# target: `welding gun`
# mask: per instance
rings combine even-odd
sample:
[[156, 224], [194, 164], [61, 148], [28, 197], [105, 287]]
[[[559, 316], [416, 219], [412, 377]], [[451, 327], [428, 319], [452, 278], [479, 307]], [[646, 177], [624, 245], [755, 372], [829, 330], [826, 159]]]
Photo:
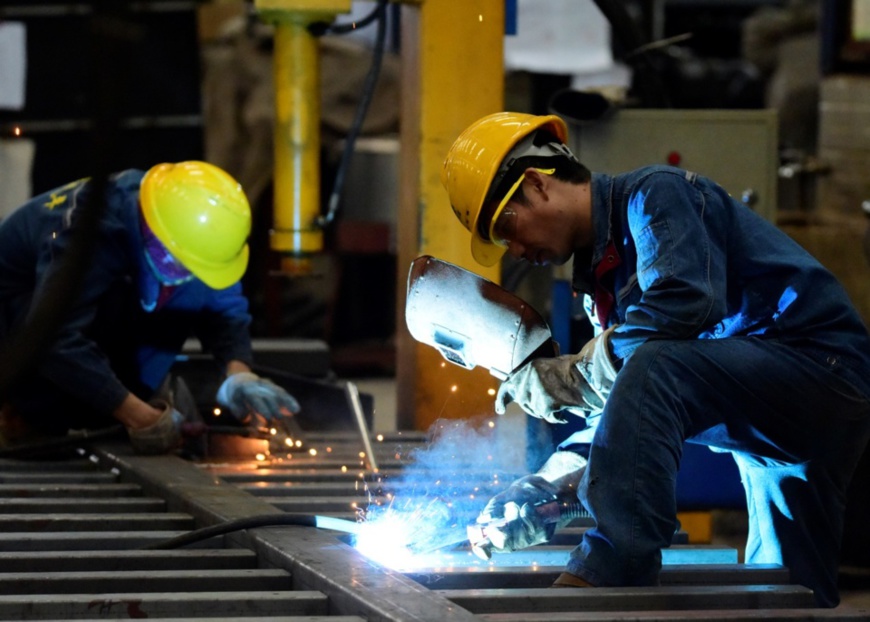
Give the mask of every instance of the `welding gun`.
[[[545, 525], [555, 525], [561, 522], [587, 516], [587, 512], [579, 502], [568, 503], [557, 500], [547, 500], [532, 506], [535, 512]], [[484, 560], [488, 560], [492, 557], [493, 545], [491, 538], [493, 530], [502, 528], [512, 521], [505, 518], [500, 518], [489, 522], [472, 524], [467, 527], [467, 537], [474, 554]]]

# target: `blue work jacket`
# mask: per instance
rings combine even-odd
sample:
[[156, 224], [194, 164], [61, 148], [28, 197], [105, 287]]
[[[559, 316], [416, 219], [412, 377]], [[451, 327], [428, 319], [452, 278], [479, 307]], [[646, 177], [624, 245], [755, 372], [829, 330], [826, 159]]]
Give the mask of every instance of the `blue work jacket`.
[[739, 336], [774, 338], [820, 357], [838, 356], [851, 371], [852, 381], [870, 395], [870, 340], [862, 320], [836, 278], [796, 242], [709, 179], [671, 166], [648, 166], [620, 175], [593, 174], [591, 188], [594, 243], [587, 255], [575, 253], [573, 287], [593, 297], [595, 313], [602, 327], [618, 324], [611, 337], [612, 353], [619, 359], [627, 359], [645, 341], [655, 339], [718, 339]]
[[[102, 414], [111, 414], [130, 390], [146, 400], [172, 366], [186, 338], [196, 335], [222, 368], [230, 359], [251, 363], [248, 302], [243, 295], [240, 282], [224, 290], [213, 290], [197, 279], [162, 291], [146, 262], [139, 222], [139, 187], [144, 171], [128, 170], [108, 178], [106, 200], [90, 262], [81, 287], [49, 351], [41, 358], [36, 373], [50, 381], [45, 387], [55, 386]], [[70, 242], [71, 228], [90, 193], [90, 183], [86, 178], [35, 197], [0, 222], [0, 339], [21, 327], [35, 302], [41, 298]]]

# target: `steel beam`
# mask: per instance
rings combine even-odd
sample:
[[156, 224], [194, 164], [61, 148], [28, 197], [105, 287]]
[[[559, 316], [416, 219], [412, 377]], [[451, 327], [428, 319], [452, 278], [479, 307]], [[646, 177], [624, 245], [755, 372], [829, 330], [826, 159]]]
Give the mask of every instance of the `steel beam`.
[[494, 613], [509, 611], [513, 613], [527, 612], [594, 611], [628, 611], [726, 609], [814, 608], [813, 591], [799, 586], [785, 585], [759, 586], [721, 586], [633, 587], [583, 589], [563, 589], [541, 588], [534, 589], [438, 590], [441, 594], [455, 603], [477, 614]]

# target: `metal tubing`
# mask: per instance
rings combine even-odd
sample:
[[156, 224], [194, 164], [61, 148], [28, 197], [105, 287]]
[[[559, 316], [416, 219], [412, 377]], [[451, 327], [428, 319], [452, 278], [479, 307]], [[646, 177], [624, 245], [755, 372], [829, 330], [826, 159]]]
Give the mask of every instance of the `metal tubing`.
[[307, 23], [298, 15], [288, 13], [287, 18], [276, 22], [274, 42], [275, 125], [274, 144], [275, 169], [274, 180], [274, 228], [270, 243], [274, 250], [298, 256], [321, 251], [323, 246], [323, 232], [314, 224], [320, 210], [320, 132], [319, 59], [316, 39], [307, 29]]
[[365, 449], [366, 455], [366, 460], [369, 464], [372, 471], [378, 472], [378, 467], [376, 458], [371, 443], [369, 433], [364, 414], [360, 401], [358, 388], [355, 383], [346, 382], [345, 389], [348, 400], [356, 419]]

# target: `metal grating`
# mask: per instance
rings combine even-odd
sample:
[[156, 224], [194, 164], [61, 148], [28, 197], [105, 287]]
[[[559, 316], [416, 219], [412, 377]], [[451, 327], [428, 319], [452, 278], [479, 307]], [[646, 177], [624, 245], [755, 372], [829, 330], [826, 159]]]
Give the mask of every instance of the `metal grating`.
[[[220, 536], [177, 550], [141, 550], [145, 547], [197, 528], [247, 517], [289, 511], [349, 518], [379, 495], [396, 493], [389, 485], [371, 486], [378, 479], [388, 483], [403, 472], [409, 450], [426, 442], [420, 433], [395, 433], [372, 439], [379, 469], [378, 478], [366, 469], [358, 436], [337, 433], [309, 436], [308, 443], [317, 455], [296, 455], [281, 462], [242, 460], [196, 464], [173, 457], [133, 457], [127, 448], [104, 443], [67, 461], [0, 461], [0, 620], [65, 620], [151, 618], [167, 620], [328, 620], [332, 622], [369, 621], [662, 620], [867, 620], [870, 611], [854, 609], [813, 610], [810, 591], [787, 583], [787, 572], [779, 566], [752, 567], [733, 563], [733, 552], [717, 547], [673, 546], [659, 587], [554, 590], [548, 587], [562, 568], [544, 564], [480, 568], [424, 568], [404, 573], [384, 568], [356, 551], [340, 533], [303, 526], [261, 527]], [[550, 546], [536, 548], [530, 555], [550, 560], [564, 556], [582, 534], [583, 525], [561, 530]]]

